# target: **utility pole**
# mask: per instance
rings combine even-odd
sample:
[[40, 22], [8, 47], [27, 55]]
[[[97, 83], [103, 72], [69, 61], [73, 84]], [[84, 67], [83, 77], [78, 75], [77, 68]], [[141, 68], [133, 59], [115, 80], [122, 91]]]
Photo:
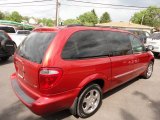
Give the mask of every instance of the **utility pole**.
[[142, 25], [144, 20], [145, 14], [142, 16], [141, 25]]
[[56, 0], [56, 16], [55, 25], [58, 26], [59, 22], [59, 7], [60, 5], [59, 0]]

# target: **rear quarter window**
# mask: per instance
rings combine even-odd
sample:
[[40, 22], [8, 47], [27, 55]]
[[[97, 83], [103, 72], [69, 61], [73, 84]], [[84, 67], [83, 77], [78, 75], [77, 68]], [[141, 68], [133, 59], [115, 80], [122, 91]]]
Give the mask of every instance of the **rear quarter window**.
[[76, 59], [91, 58], [95, 57], [108, 56], [109, 52], [107, 48], [107, 39], [104, 38], [104, 34], [103, 31], [97, 30], [85, 30], [83, 31], [79, 31], [73, 34], [68, 40], [63, 50], [62, 54], [62, 58], [65, 59]]

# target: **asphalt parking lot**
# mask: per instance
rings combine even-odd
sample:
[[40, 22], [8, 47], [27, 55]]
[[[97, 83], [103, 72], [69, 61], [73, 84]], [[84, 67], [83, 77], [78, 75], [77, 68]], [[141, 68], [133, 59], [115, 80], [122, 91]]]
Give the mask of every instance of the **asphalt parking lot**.
[[[109, 92], [104, 95], [103, 103], [101, 107], [96, 114], [89, 118], [87, 119], [92, 120], [160, 120], [160, 59], [156, 59], [155, 62], [154, 68], [154, 72], [151, 78], [147, 80], [141, 78], [137, 78], [117, 88]], [[10, 83], [10, 75], [15, 71], [12, 58], [10, 58], [10, 60], [6, 62], [4, 62], [0, 61], [0, 120], [57, 120], [61, 119], [68, 120], [75, 120], [78, 118], [73, 117], [67, 110], [43, 117], [35, 115], [19, 101], [12, 90]]]

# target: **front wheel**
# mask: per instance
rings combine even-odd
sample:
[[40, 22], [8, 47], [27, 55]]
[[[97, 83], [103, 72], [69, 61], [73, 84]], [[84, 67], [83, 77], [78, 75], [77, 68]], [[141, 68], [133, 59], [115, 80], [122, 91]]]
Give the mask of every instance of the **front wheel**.
[[86, 118], [92, 115], [98, 110], [102, 103], [102, 92], [100, 86], [96, 84], [92, 84], [90, 85], [83, 90], [78, 99], [77, 110], [77, 115], [82, 118]]
[[151, 61], [150, 61], [146, 70], [143, 76], [145, 79], [149, 79], [151, 76], [153, 72], [153, 64], [155, 64]]

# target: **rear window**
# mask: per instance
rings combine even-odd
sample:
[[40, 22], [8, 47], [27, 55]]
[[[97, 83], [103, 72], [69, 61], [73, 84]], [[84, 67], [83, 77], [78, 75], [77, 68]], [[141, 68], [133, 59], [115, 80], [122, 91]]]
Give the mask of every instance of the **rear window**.
[[7, 35], [3, 32], [0, 31], [0, 41], [5, 40], [9, 40], [10, 39], [8, 35]]
[[24, 58], [29, 60], [33, 62], [40, 63], [41, 63], [46, 50], [51, 42], [54, 38], [56, 34], [55, 32], [32, 32], [31, 34], [26, 37], [26, 38], [21, 44], [18, 48], [17, 50], [17, 54]]
[[160, 39], [160, 33], [154, 33], [150, 35], [149, 38], [154, 39]]
[[8, 33], [15, 33], [16, 32], [14, 28], [12, 27], [0, 27], [0, 30], [2, 30]]

